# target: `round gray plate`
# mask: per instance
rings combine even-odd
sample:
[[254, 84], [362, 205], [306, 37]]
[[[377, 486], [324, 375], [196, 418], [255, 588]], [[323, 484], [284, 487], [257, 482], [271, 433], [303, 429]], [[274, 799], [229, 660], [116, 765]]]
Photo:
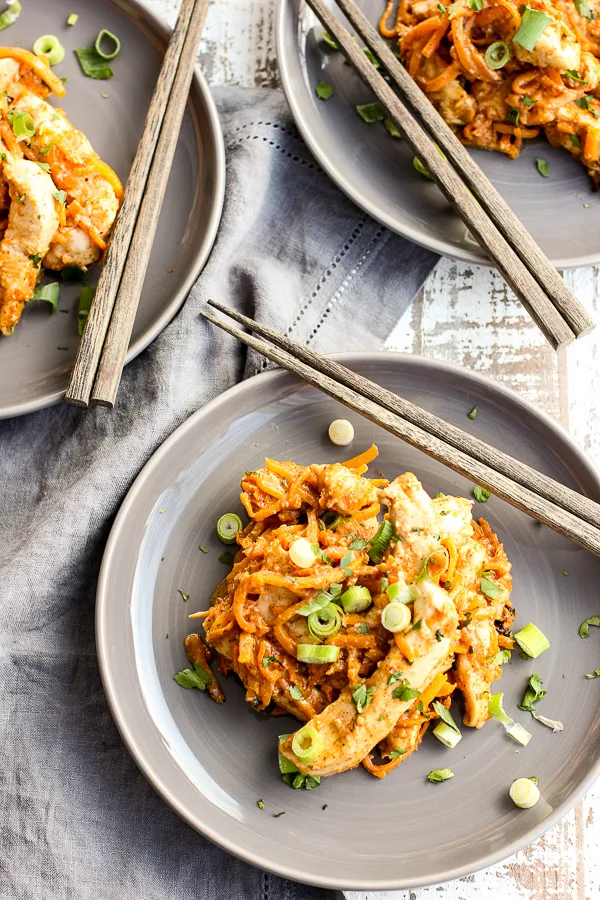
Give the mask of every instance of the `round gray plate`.
[[[428, 248], [464, 261], [489, 264], [489, 259], [468, 234], [466, 228], [434, 184], [417, 173], [412, 164], [413, 154], [406, 142], [391, 138], [381, 123], [368, 125], [355, 113], [355, 105], [373, 101], [373, 95], [340, 53], [326, 49], [321, 40], [323, 28], [303, 0], [279, 0], [276, 27], [278, 60], [283, 86], [297, 125], [309, 147], [327, 173], [352, 200], [387, 227]], [[499, 153], [472, 150], [472, 155], [556, 267], [564, 268], [595, 264], [600, 260], [600, 197], [592, 191], [590, 181], [583, 168], [565, 152], [551, 147], [545, 140], [527, 141], [524, 150], [515, 161]], [[376, 25], [385, 5], [384, 0], [357, 0], [367, 17]], [[321, 79], [334, 86], [334, 95], [327, 101], [318, 100], [313, 89]], [[544, 157], [550, 164], [550, 177], [544, 179], [536, 170], [535, 157]]]
[[[224, 511], [240, 511], [239, 480], [244, 471], [262, 465], [264, 455], [303, 462], [342, 460], [376, 442], [381, 452], [375, 465], [391, 478], [408, 469], [418, 474], [429, 491], [469, 495], [472, 484], [287, 374], [275, 370], [246, 381], [208, 404], [179, 428], [156, 453], [135, 481], [114, 524], [104, 557], [98, 589], [97, 642], [104, 685], [117, 723], [132, 754], [158, 791], [191, 825], [230, 851], [259, 866], [297, 880], [346, 889], [399, 889], [448, 880], [501, 860], [535, 838], [567, 812], [590, 785], [600, 769], [600, 701], [597, 682], [584, 679], [600, 662], [600, 634], [581, 641], [577, 632], [582, 619], [598, 613], [599, 560], [495, 498], [474, 508], [496, 527], [512, 562], [518, 626], [533, 620], [549, 636], [552, 648], [536, 661], [525, 662], [515, 653], [501, 682], [507, 711], [534, 733], [531, 742], [519, 751], [495, 720], [479, 731], [464, 729], [464, 739], [454, 751], [447, 750], [428, 733], [419, 751], [381, 782], [361, 769], [324, 779], [315, 791], [294, 791], [280, 780], [276, 756], [277, 735], [297, 728], [294, 719], [258, 716], [243, 699], [243, 690], [234, 677], [225, 682], [226, 704], [219, 707], [199, 692], [182, 690], [172, 675], [187, 665], [181, 641], [198, 626], [186, 615], [207, 607], [211, 590], [227, 571], [217, 558], [224, 548], [215, 536], [215, 522]], [[578, 449], [554, 423], [506, 389], [452, 366], [409, 356], [377, 353], [338, 356], [356, 370], [558, 479], [599, 499], [600, 481]], [[538, 711], [564, 722], [565, 732], [556, 735], [517, 708], [530, 673], [540, 673], [548, 692]], [[516, 810], [507, 795], [514, 777], [538, 775], [544, 800], [531, 810]], [[352, 418], [357, 435], [351, 448], [335, 448], [327, 439], [328, 423], [339, 415]], [[432, 768], [451, 766], [456, 778], [442, 784], [430, 784], [425, 777]], [[465, 415], [475, 403], [480, 410], [473, 423]], [[191, 595], [184, 603], [178, 589]]]
[[[133, 160], [169, 36], [169, 29], [135, 0], [96, 0], [86, 3], [74, 28], [65, 23], [74, 6], [70, 0], [27, 0], [17, 23], [2, 33], [3, 44], [30, 47], [40, 34], [57, 34], [66, 49], [65, 61], [54, 69], [59, 76], [68, 78], [66, 97], [54, 103], [63, 107], [71, 121], [88, 136], [98, 154], [115, 169], [124, 184]], [[177, 312], [205, 262], [212, 247], [221, 217], [225, 178], [224, 146], [218, 115], [203, 75], [197, 71], [191, 88], [191, 101], [186, 111], [127, 358], [132, 360], [156, 337]], [[77, 308], [79, 285], [63, 285], [57, 314], [51, 316], [47, 303], [30, 303], [12, 337], [0, 337], [0, 418], [24, 414], [59, 401], [64, 394], [78, 345]], [[121, 53], [111, 64], [115, 77], [104, 82], [84, 77], [72, 49], [92, 44], [101, 28], [106, 28], [121, 38]], [[99, 275], [97, 266], [89, 272], [94, 282]], [[49, 272], [45, 281], [56, 280]]]

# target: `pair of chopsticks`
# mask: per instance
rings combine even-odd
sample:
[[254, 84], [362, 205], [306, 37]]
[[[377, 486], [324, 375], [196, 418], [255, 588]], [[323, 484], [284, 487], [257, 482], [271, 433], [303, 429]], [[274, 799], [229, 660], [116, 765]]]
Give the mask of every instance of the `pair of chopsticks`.
[[91, 403], [114, 406], [169, 175], [194, 71], [198, 49], [210, 0], [183, 0], [154, 91], [100, 278], [79, 347], [66, 395], [67, 403], [85, 407]]
[[322, 0], [305, 0], [363, 80], [372, 90], [446, 197], [451, 202], [474, 237], [486, 251], [553, 347], [558, 348], [589, 332], [595, 324], [583, 306], [569, 290], [563, 280], [528, 232], [393, 53], [353, 0], [334, 0], [353, 28], [382, 65], [404, 103], [367, 57], [351, 34]]
[[200, 313], [203, 317], [271, 360], [350, 408], [473, 482], [482, 486], [520, 510], [600, 557], [600, 505], [521, 462], [330, 359], [326, 358], [236, 311], [209, 300], [209, 305], [262, 337], [242, 331], [207, 312]]

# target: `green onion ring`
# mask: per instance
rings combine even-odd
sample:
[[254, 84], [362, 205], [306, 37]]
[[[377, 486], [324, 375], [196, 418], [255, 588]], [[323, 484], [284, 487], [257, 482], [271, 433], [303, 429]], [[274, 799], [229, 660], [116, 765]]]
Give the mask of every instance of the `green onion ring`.
[[350, 614], [364, 611], [371, 605], [372, 601], [371, 593], [368, 588], [355, 585], [351, 587], [340, 596], [339, 601], [345, 613]]
[[48, 63], [52, 66], [56, 65], [63, 61], [65, 54], [64, 48], [57, 37], [53, 35], [43, 35], [36, 40], [33, 46], [33, 51], [36, 56], [44, 55], [48, 58]]
[[489, 45], [485, 53], [485, 61], [489, 68], [494, 69], [499, 69], [505, 66], [512, 56], [512, 52], [509, 45], [503, 41], [497, 41]]
[[298, 644], [296, 648], [296, 654], [298, 661], [310, 664], [322, 664], [336, 662], [339, 656], [340, 650], [339, 646], [333, 645]]
[[[102, 29], [97, 36], [94, 46], [98, 54], [105, 60], [112, 60], [119, 54], [121, 47], [119, 39], [111, 32], [106, 29]], [[109, 40], [113, 42], [114, 48], [113, 52], [107, 53], [101, 49], [102, 40]]]
[[217, 534], [222, 543], [230, 545], [235, 543], [238, 532], [242, 530], [243, 524], [239, 516], [233, 513], [226, 513], [219, 518], [216, 525]]
[[393, 602], [388, 604], [384, 608], [381, 615], [381, 624], [387, 630], [393, 633], [399, 633], [405, 631], [411, 623], [411, 612], [405, 604]]
[[297, 758], [303, 763], [310, 762], [321, 752], [324, 744], [323, 736], [311, 725], [306, 725], [294, 734], [292, 741], [292, 751]]
[[329, 603], [326, 607], [309, 615], [307, 619], [308, 630], [312, 636], [320, 640], [324, 640], [334, 635], [340, 630], [342, 622], [342, 614], [340, 609], [335, 603]]

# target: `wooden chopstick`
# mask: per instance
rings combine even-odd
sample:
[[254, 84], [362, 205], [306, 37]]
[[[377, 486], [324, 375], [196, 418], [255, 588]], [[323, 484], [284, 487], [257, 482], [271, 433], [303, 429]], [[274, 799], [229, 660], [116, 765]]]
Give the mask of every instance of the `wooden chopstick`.
[[181, 52], [171, 93], [167, 106], [134, 232], [132, 237], [107, 334], [105, 340], [92, 393], [92, 403], [112, 407], [115, 401], [129, 344], [169, 176], [196, 62], [197, 52], [208, 9], [208, 0], [200, 0], [196, 4], [191, 18], [186, 39]]
[[385, 41], [365, 16], [354, 0], [336, 0], [337, 4], [368, 47], [380, 60], [407, 102], [423, 123], [431, 136], [437, 143], [503, 235], [539, 283], [551, 292], [553, 302], [578, 338], [592, 330], [596, 323], [567, 287], [564, 281], [518, 218], [511, 209], [425, 94], [411, 77]]
[[[600, 529], [516, 482], [499, 472], [385, 408], [297, 358], [286, 350], [280, 348], [259, 337], [244, 332], [207, 312], [201, 311], [203, 317], [263, 355], [340, 402], [473, 482], [486, 488], [518, 509], [600, 557]], [[324, 366], [328, 361], [323, 357]]]
[[[186, 51], [191, 81], [197, 48], [209, 5], [209, 0], [183, 0], [177, 21], [168, 45], [149, 108], [140, 142], [136, 153], [94, 298], [80, 343], [65, 399], [72, 404], [85, 407], [89, 404], [96, 375], [117, 294], [128, 258], [133, 234], [145, 194], [147, 182], [164, 121], [174, 94], [174, 85], [180, 69], [180, 61]], [[194, 43], [193, 60], [189, 61], [189, 49], [193, 39]], [[153, 198], [160, 211], [161, 196]], [[183, 101], [184, 106], [187, 95], [186, 89]], [[180, 130], [177, 123], [176, 134]]]
[[288, 352], [301, 361], [404, 419], [465, 454], [491, 468], [551, 502], [600, 529], [600, 504], [571, 489], [457, 427], [434, 415], [333, 360], [323, 356], [233, 309], [209, 299], [208, 304]]
[[[343, 25], [321, 0], [307, 0], [308, 4], [334, 39], [344, 54], [390, 115], [415, 153], [426, 167], [446, 197], [453, 205], [475, 238], [487, 252], [553, 347], [558, 348], [594, 327], [582, 305], [570, 293], [558, 275], [542, 287], [517, 253], [487, 214], [480, 200], [463, 180], [424, 129], [413, 117]], [[569, 304], [573, 311], [571, 318], [578, 329], [577, 334], [563, 316], [560, 305], [565, 303], [565, 291], [569, 298]], [[553, 290], [557, 278], [562, 283], [561, 300], [555, 298]], [[423, 94], [421, 103], [431, 105]], [[396, 86], [403, 91], [405, 86], [401, 82]]]

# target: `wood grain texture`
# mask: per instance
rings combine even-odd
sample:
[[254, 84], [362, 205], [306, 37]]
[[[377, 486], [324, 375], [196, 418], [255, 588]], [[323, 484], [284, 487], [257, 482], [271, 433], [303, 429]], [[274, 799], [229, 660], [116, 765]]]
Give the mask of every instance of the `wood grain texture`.
[[114, 406], [155, 236], [159, 218], [194, 72], [198, 49], [208, 10], [208, 0], [195, 0], [186, 37], [179, 58], [177, 68], [136, 222], [119, 285], [91, 396], [93, 403], [110, 407]]
[[[409, 310], [399, 321], [386, 346], [390, 349], [446, 360], [493, 378], [514, 390], [568, 428], [577, 442], [600, 467], [600, 337], [598, 330], [556, 355], [498, 273], [490, 269], [442, 258]], [[534, 843], [501, 864], [447, 884], [408, 891], [372, 894], [348, 893], [349, 900], [552, 900], [591, 900], [600, 896], [600, 863], [597, 849], [600, 842], [600, 785], [596, 786], [566, 818]], [[219, 15], [209, 14], [200, 53], [204, 71], [213, 85], [234, 84], [249, 87], [278, 87], [273, 28], [276, 0], [218, 0]], [[564, 277], [593, 314], [600, 315], [599, 266], [566, 273]], [[178, 0], [145, 0], [146, 5], [173, 25], [179, 4]]]
[[150, 167], [177, 71], [178, 62], [185, 42], [189, 24], [196, 7], [196, 0], [183, 0], [180, 13], [170, 40], [154, 91], [141, 138], [127, 183], [123, 200], [116, 222], [95, 294], [78, 350], [65, 400], [71, 404], [88, 407], [98, 364], [109, 325], [115, 296], [120, 283], [132, 234], [139, 212]]

